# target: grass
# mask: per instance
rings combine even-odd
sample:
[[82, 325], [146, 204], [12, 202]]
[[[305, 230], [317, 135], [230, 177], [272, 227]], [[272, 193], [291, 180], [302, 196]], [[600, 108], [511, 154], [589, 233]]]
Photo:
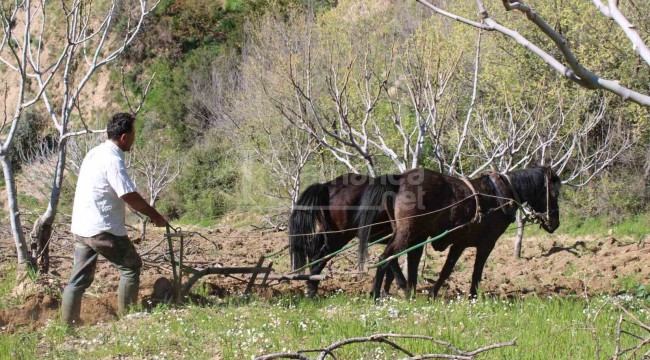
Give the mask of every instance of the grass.
[[577, 216], [563, 217], [561, 227], [557, 230], [561, 233], [574, 236], [587, 235], [602, 235], [625, 236], [633, 237], [640, 240], [650, 233], [650, 213], [641, 213], [643, 214], [631, 215], [622, 222], [612, 224], [608, 217], [581, 217]]
[[[377, 303], [366, 298], [338, 294], [318, 301], [287, 297], [271, 299], [257, 299], [246, 305], [228, 303], [212, 307], [190, 306], [181, 310], [158, 308], [149, 314], [139, 313], [117, 322], [68, 331], [61, 325], [54, 322], [36, 333], [17, 333], [0, 337], [0, 358], [31, 358], [36, 347], [41, 357], [66, 359], [119, 357], [134, 358], [177, 358], [210, 359], [220, 356], [225, 359], [249, 359], [268, 353], [322, 348], [338, 340], [380, 333], [394, 333], [428, 335], [451, 343], [464, 350], [472, 350], [489, 344], [517, 339], [518, 346], [495, 350], [482, 355], [481, 359], [540, 359], [555, 358], [596, 359], [596, 337], [602, 355], [612, 356], [615, 345], [615, 329], [619, 312], [611, 305], [605, 305], [596, 319], [595, 314], [606, 302], [606, 298], [594, 299], [590, 302], [580, 299], [554, 298], [535, 298], [519, 301], [484, 299], [472, 302], [463, 300], [430, 302], [423, 299], [413, 301], [390, 299]], [[351, 345], [337, 351], [337, 358], [347, 359], [394, 358], [400, 356], [387, 346], [374, 343]], [[443, 352], [444, 348], [422, 340], [396, 340], [399, 344], [417, 354]], [[649, 321], [649, 314], [641, 305], [647, 306], [649, 302], [627, 297], [627, 307], [643, 321]], [[621, 340], [624, 347], [635, 345], [635, 339], [624, 335]]]
[[[15, 265], [9, 265], [3, 269], [4, 271], [0, 272], [0, 299], [9, 299], [15, 285], [16, 269]], [[9, 301], [0, 301], [0, 309], [7, 309], [9, 305]]]
[[[162, 306], [149, 313], [138, 313], [118, 321], [71, 330], [54, 320], [41, 329], [0, 335], [0, 358], [29, 359], [40, 357], [66, 359], [89, 358], [135, 358], [250, 359], [263, 354], [304, 349], [318, 349], [343, 339], [387, 332], [426, 335], [449, 342], [463, 350], [472, 350], [489, 344], [517, 339], [518, 346], [494, 350], [481, 355], [480, 359], [544, 359], [551, 358], [592, 359], [597, 357], [597, 345], [602, 358], [610, 357], [614, 353], [616, 324], [620, 312], [604, 297], [587, 300], [579, 298], [531, 298], [523, 300], [505, 300], [486, 298], [473, 302], [462, 300], [429, 302], [424, 299], [413, 300], [389, 299], [377, 304], [363, 296], [338, 294], [316, 301], [293, 297], [258, 299], [244, 305], [232, 301], [209, 307], [193, 306], [178, 309]], [[605, 219], [589, 219], [581, 221], [565, 217], [558, 232], [569, 234], [607, 234], [611, 228], [613, 235], [644, 236], [649, 233], [650, 215], [633, 216], [619, 225], [607, 225]], [[650, 288], [631, 277], [620, 279], [620, 286], [630, 294], [623, 299], [632, 313], [648, 324], [650, 319], [647, 308], [650, 304]], [[337, 359], [383, 359], [404, 357], [384, 344], [353, 344], [337, 351]], [[6, 309], [15, 278], [15, 268], [0, 273], [0, 309]], [[446, 350], [423, 340], [396, 340], [400, 345], [417, 354], [440, 352]], [[623, 349], [639, 342], [628, 334], [621, 338]], [[526, 236], [544, 233], [535, 226], [526, 229]], [[644, 336], [626, 323], [626, 331]], [[576, 270], [572, 263], [565, 270], [568, 276]], [[205, 289], [200, 295], [208, 296]], [[594, 317], [601, 307], [598, 318]]]
[[[555, 233], [571, 236], [581, 236], [590, 235], [599, 236], [608, 235], [616, 237], [628, 237], [633, 238], [639, 241], [644, 239], [650, 232], [650, 213], [641, 213], [643, 214], [631, 215], [622, 222], [612, 224], [608, 217], [583, 217], [573, 214], [561, 215], [561, 224]], [[536, 224], [527, 224], [525, 232], [525, 236], [542, 236], [547, 233]], [[512, 224], [505, 234], [509, 235], [515, 235], [517, 224]]]

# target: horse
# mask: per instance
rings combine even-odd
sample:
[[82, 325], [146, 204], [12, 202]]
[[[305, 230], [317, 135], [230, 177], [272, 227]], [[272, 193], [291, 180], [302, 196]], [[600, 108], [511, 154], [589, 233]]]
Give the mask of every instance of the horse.
[[[448, 234], [430, 243], [435, 250], [442, 251], [450, 247], [447, 258], [438, 278], [429, 292], [430, 297], [436, 298], [441, 287], [450, 275], [458, 259], [467, 247], [477, 248], [470, 289], [470, 298], [476, 297], [484, 266], [498, 239], [515, 220], [515, 213], [518, 207], [525, 203], [533, 210], [532, 214], [539, 221], [542, 228], [552, 234], [560, 225], [558, 201], [562, 179], [549, 167], [540, 166], [504, 174], [493, 172], [472, 180], [455, 178], [429, 169], [415, 169], [402, 173], [399, 177], [399, 189], [393, 201], [393, 235], [379, 260], [384, 260], [432, 237], [449, 230]], [[407, 253], [407, 294], [412, 294], [417, 284], [417, 270], [424, 246]], [[386, 271], [386, 265], [378, 266], [372, 293], [376, 299], [380, 296], [379, 287]], [[381, 196], [382, 188], [368, 187], [364, 200], [372, 201]], [[359, 252], [367, 252], [368, 237], [360, 237]], [[359, 218], [372, 218], [371, 213]], [[359, 207], [366, 208], [363, 200]], [[362, 221], [359, 226], [367, 225]]]
[[[289, 239], [291, 263], [292, 270], [300, 269], [307, 265], [307, 259], [312, 263], [341, 249], [357, 235], [357, 224], [360, 201], [368, 185], [374, 185], [374, 191], [383, 193], [397, 190], [398, 182], [392, 179], [391, 174], [376, 178], [357, 174], [347, 173], [325, 183], [314, 183], [303, 191], [295, 204], [289, 219]], [[390, 234], [392, 230], [386, 211], [378, 211], [369, 218], [362, 219], [368, 226], [363, 229], [364, 237], [370, 242]], [[384, 291], [388, 293], [394, 276], [399, 288], [406, 288], [406, 280], [397, 262], [393, 261], [389, 265], [392, 271], [387, 273]], [[319, 281], [307, 281], [307, 297], [316, 297]], [[320, 274], [326, 265], [327, 259], [310, 266], [310, 275]], [[382, 205], [369, 199], [365, 201], [365, 206], [373, 209]], [[372, 226], [376, 222], [380, 223]]]

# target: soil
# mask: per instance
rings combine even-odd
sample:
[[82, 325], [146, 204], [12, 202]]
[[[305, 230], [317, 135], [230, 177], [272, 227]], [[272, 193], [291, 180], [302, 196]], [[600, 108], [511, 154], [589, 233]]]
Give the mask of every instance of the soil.
[[[650, 277], [650, 246], [647, 240], [618, 239], [611, 236], [574, 238], [562, 235], [551, 235], [524, 239], [522, 259], [514, 259], [512, 253], [512, 236], [503, 235], [489, 259], [484, 272], [481, 288], [485, 295], [503, 298], [523, 298], [533, 296], [592, 296], [602, 294], [617, 294], [647, 282]], [[16, 286], [8, 304], [0, 305], [0, 333], [41, 327], [59, 316], [60, 293], [71, 271], [73, 245], [70, 234], [60, 229], [51, 244], [51, 273], [40, 277], [35, 285], [28, 279]], [[277, 252], [287, 245], [286, 232], [222, 228], [192, 229], [185, 236], [185, 262], [195, 268], [230, 266], [255, 266], [262, 255]], [[171, 269], [165, 257], [167, 249], [164, 233], [155, 228], [136, 246], [145, 263], [141, 279], [141, 299], [143, 307], [148, 308], [169, 297], [169, 281], [163, 278], [171, 279]], [[93, 285], [87, 290], [82, 307], [82, 322], [87, 325], [113, 321], [117, 318], [117, 288], [119, 273], [110, 263], [100, 259]], [[332, 277], [321, 283], [319, 295], [326, 296], [333, 292], [343, 292], [352, 294], [369, 293], [374, 270], [359, 272], [356, 268], [355, 248], [329, 261], [324, 273]], [[211, 303], [242, 294], [246, 286], [246, 277], [241, 275], [235, 278], [212, 275], [203, 278], [192, 288], [194, 301]], [[444, 289], [446, 298], [464, 295], [469, 289], [474, 256], [474, 249], [467, 249], [459, 261]], [[418, 296], [423, 296], [445, 261], [446, 252], [437, 252], [428, 247], [421, 266]], [[272, 282], [267, 286], [254, 288], [255, 295], [265, 297], [303, 294], [304, 282], [288, 282]], [[11, 237], [3, 236], [0, 247], [0, 278], [15, 261], [13, 243]], [[264, 266], [271, 262], [275, 274], [289, 273], [289, 257], [286, 249], [278, 255], [265, 261]], [[369, 264], [375, 263], [382, 247], [372, 249]], [[132, 231], [131, 238], [136, 240], [138, 232]], [[403, 296], [399, 291], [393, 289], [392, 294]]]

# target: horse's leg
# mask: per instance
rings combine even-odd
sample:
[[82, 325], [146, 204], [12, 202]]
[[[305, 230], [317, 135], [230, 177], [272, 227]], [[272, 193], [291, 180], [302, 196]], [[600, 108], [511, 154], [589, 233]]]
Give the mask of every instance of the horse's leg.
[[448, 256], [438, 278], [429, 294], [430, 297], [436, 298], [440, 289], [443, 284], [449, 277], [452, 272], [455, 265], [465, 248], [454, 245], [452, 245], [449, 251]]
[[472, 276], [472, 280], [470, 290], [470, 298], [473, 299], [477, 297], [478, 290], [478, 286], [482, 278], [482, 274], [484, 269], [485, 264], [489, 256], [495, 245], [495, 241], [490, 243], [483, 243], [477, 247], [477, 252]]
[[392, 270], [392, 267], [390, 263], [389, 264], [388, 269], [385, 274], [385, 279], [383, 285], [383, 291], [384, 295], [389, 295], [390, 293], [390, 288], [395, 278], [394, 273]]
[[[325, 237], [324, 244], [318, 253], [314, 257], [310, 259], [311, 262], [316, 261], [341, 249], [349, 240], [344, 238], [339, 234], [330, 234]], [[309, 280], [306, 284], [307, 288], [306, 297], [311, 298], [316, 297], [320, 281], [314, 280]], [[310, 275], [319, 275], [325, 267], [328, 260], [324, 260], [310, 267]], [[323, 234], [319, 234], [315, 236], [326, 236]]]
[[[389, 264], [391, 270], [389, 274], [392, 274], [399, 288], [403, 290], [406, 290], [407, 286], [407, 281], [405, 277], [399, 264], [398, 259], [393, 259]], [[386, 287], [388, 285], [385, 285], [385, 289]]]
[[388, 266], [389, 268], [385, 274], [384, 289], [384, 294], [389, 295], [393, 280], [396, 282], [398, 287], [406, 292], [407, 281], [404, 275], [397, 259], [396, 259], [389, 262]]
[[[315, 255], [309, 257], [309, 261], [310, 263], [321, 259], [329, 253], [328, 243], [325, 240], [325, 234], [317, 234], [313, 236], [317, 239], [312, 240], [313, 242], [318, 243], [323, 243], [322, 247], [319, 250]], [[306, 297], [311, 298], [316, 297], [319, 284], [320, 281], [310, 280], [306, 282]], [[318, 263], [310, 266], [310, 275], [316, 275], [320, 273], [326, 264], [327, 260], [325, 260]]]
[[386, 276], [388, 265], [386, 265], [388, 264], [377, 267], [376, 272], [376, 274], [373, 283], [373, 287], [371, 292], [371, 296], [376, 300], [380, 298], [381, 296], [381, 286]]
[[[385, 277], [387, 269], [393, 269], [393, 267], [399, 267], [399, 264], [397, 263], [397, 259], [393, 259], [386, 264], [378, 267], [376, 273], [371, 294], [375, 299], [379, 298], [381, 294], [381, 286]], [[379, 257], [379, 262], [384, 260], [404, 249], [404, 245], [400, 244], [395, 234], [389, 242], [384, 251]], [[395, 275], [395, 272], [392, 274]]]
[[417, 285], [418, 269], [420, 260], [423, 253], [423, 247], [421, 247], [410, 251], [407, 255], [407, 268], [408, 273], [407, 294], [408, 298], [414, 297], [416, 291]]

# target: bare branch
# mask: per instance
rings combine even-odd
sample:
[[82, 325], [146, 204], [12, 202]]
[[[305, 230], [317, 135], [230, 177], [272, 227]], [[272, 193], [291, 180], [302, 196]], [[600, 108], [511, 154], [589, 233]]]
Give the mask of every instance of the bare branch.
[[[318, 360], [323, 360], [329, 356], [334, 358], [334, 351], [347, 345], [358, 343], [380, 343], [385, 344], [402, 353], [408, 356], [408, 359], [446, 359], [469, 360], [475, 359], [475, 356], [481, 353], [509, 346], [517, 346], [515, 341], [491, 344], [469, 352], [463, 351], [447, 342], [439, 340], [429, 336], [419, 335], [397, 334], [377, 334], [365, 337], [350, 338], [339, 341], [332, 344], [323, 349], [303, 350], [290, 353], [290, 352], [271, 354], [258, 357], [255, 360], [265, 360], [286, 358], [287, 359], [311, 359], [303, 354], [313, 352], [319, 352]], [[429, 341], [435, 344], [446, 347], [451, 353], [427, 354], [416, 355], [395, 342], [391, 339], [416, 339]]]
[[606, 7], [601, 0], [592, 0], [601, 12], [606, 16], [613, 19], [619, 26], [621, 28], [632, 43], [633, 48], [649, 66], [650, 64], [650, 50], [638, 33], [635, 26], [631, 24], [618, 8], [618, 0], [608, 0], [609, 7]]
[[[581, 65], [571, 50], [567, 41], [541, 18], [536, 12], [521, 1], [502, 0], [507, 11], [516, 10], [522, 12], [531, 21], [548, 37], [554, 42], [563, 55], [570, 67], [565, 66], [558, 60], [531, 42], [516, 31], [503, 26], [490, 17], [480, 0], [476, 1], [482, 21], [481, 25], [466, 21], [462, 22], [489, 31], [496, 31], [510, 37], [522, 46], [536, 55], [564, 77], [581, 86], [590, 89], [600, 89], [608, 91], [619, 96], [624, 100], [628, 100], [646, 107], [650, 107], [650, 97], [622, 86], [618, 81], [601, 78]], [[452, 14], [443, 11], [424, 0], [416, 0], [420, 3], [437, 13], [441, 15], [456, 19]]]

